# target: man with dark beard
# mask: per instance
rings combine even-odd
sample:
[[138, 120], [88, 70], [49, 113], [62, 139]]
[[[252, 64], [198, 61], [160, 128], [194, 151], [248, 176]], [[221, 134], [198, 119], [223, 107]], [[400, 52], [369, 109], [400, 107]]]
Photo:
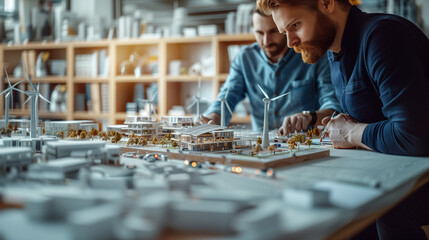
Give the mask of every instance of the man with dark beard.
[[[409, 21], [398, 16], [385, 14], [368, 14], [351, 5], [347, 0], [257, 0], [258, 8], [267, 14], [271, 14], [280, 32], [285, 33], [288, 38], [288, 46], [302, 53], [304, 62], [315, 63], [327, 52], [331, 73], [331, 78], [344, 113], [332, 119], [328, 118], [323, 119], [334, 147], [339, 148], [349, 148], [360, 147], [390, 154], [421, 156], [429, 156], [427, 136], [429, 132], [428, 118], [429, 114], [429, 64], [429, 40], [421, 30]], [[378, 234], [383, 239], [427, 239], [421, 225], [429, 225], [429, 184], [426, 185], [390, 212], [377, 221]]]
[[[329, 67], [326, 58], [313, 65], [303, 63], [300, 54], [288, 50], [286, 37], [279, 32], [271, 16], [267, 16], [256, 10], [252, 16], [254, 31], [257, 43], [242, 48], [235, 58], [231, 65], [229, 74], [225, 83], [218, 94], [218, 98], [223, 98], [228, 90], [227, 101], [232, 110], [246, 95], [250, 102], [252, 121], [252, 128], [256, 131], [260, 131], [263, 125], [264, 109], [263, 95], [256, 85], [259, 84], [269, 96], [273, 98], [289, 92], [290, 94], [276, 101], [271, 102], [269, 112], [269, 129], [280, 128], [282, 135], [306, 129], [310, 126], [321, 124], [321, 120], [326, 116], [330, 116], [334, 110], [339, 110], [340, 107], [336, 98], [330, 79]], [[220, 117], [221, 105], [220, 101], [216, 101], [209, 108], [202, 117], [203, 122], [211, 121], [216, 124], [220, 124]], [[226, 125], [232, 116], [226, 111]]]

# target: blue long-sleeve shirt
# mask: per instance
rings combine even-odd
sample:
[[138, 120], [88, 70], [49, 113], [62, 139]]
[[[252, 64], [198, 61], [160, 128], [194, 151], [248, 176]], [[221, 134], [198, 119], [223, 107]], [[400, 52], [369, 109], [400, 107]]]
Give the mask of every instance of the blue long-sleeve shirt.
[[[291, 94], [270, 103], [269, 112], [269, 129], [279, 128], [283, 121], [284, 117], [293, 114], [306, 110], [311, 111], [322, 109], [330, 109], [339, 110], [340, 106], [336, 98], [330, 78], [329, 67], [327, 60], [325, 57], [316, 64], [310, 65], [302, 62], [301, 54], [295, 53], [291, 48], [276, 64], [272, 64], [257, 43], [242, 48], [235, 58], [231, 65], [228, 77], [225, 83], [222, 87], [218, 95], [218, 99], [224, 97], [227, 90], [229, 87], [229, 92], [226, 100], [233, 111], [238, 103], [247, 96], [250, 103], [252, 128], [256, 131], [261, 130], [263, 126], [264, 110], [263, 95], [257, 87], [257, 83], [263, 88], [270, 98], [289, 92]], [[216, 101], [205, 111], [204, 115], [214, 112], [221, 114], [221, 105], [220, 101]], [[226, 119], [226, 124], [230, 122], [231, 115], [225, 107]]]
[[328, 57], [331, 69], [331, 74], [337, 97], [344, 112], [349, 114], [355, 119], [362, 123], [369, 123], [363, 133], [361, 142], [376, 151], [384, 153], [403, 155], [429, 155], [429, 118], [429, 41], [422, 31], [406, 19], [397, 16], [385, 14], [368, 14], [363, 12], [356, 7], [351, 7], [342, 39], [341, 50], [337, 55], [328, 50]]

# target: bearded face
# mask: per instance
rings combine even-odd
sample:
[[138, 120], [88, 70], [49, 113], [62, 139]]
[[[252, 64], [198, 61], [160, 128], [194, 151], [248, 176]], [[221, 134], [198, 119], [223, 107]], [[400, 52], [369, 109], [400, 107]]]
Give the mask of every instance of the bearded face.
[[305, 63], [313, 64], [320, 60], [332, 44], [336, 35], [336, 31], [334, 23], [328, 18], [324, 15], [318, 11], [317, 19], [317, 23], [315, 27], [314, 35], [312, 40], [300, 43], [293, 46], [295, 52], [302, 54], [302, 58]]

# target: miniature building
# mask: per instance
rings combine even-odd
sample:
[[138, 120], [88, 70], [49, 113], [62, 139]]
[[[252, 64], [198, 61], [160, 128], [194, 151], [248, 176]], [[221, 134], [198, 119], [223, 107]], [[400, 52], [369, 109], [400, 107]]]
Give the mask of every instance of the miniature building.
[[159, 129], [161, 123], [157, 123], [153, 117], [143, 117], [131, 116], [127, 116], [125, 121], [124, 123], [129, 126], [125, 127], [126, 133], [124, 134], [130, 136], [133, 132], [136, 136], [139, 136], [150, 139], [156, 136], [158, 137]]
[[177, 140], [182, 149], [186, 149], [194, 151], [212, 150], [223, 150], [232, 149], [235, 143], [234, 140], [234, 130], [226, 130], [222, 127], [218, 125], [204, 124], [191, 128], [179, 130], [174, 133], [176, 135], [175, 140]]
[[93, 122], [94, 121], [86, 120], [75, 120], [73, 121], [56, 121], [46, 122], [45, 125], [45, 135], [55, 136], [60, 131], [64, 132], [64, 136], [68, 136], [68, 132], [72, 130], [77, 131], [83, 128], [82, 127], [82, 126], [87, 127], [91, 127], [91, 129], [86, 129], [88, 132], [92, 130], [96, 125], [96, 129], [98, 129], [98, 124]]
[[189, 128], [193, 126], [194, 122], [194, 117], [190, 116], [164, 116], [161, 118], [162, 130], [162, 135], [165, 135], [169, 133], [173, 133], [175, 131], [184, 128]]
[[56, 141], [56, 138], [54, 137], [39, 137], [37, 138], [31, 138], [33, 139], [27, 138], [23, 138], [19, 139], [18, 146], [23, 147], [28, 147], [32, 148], [32, 151], [41, 151], [43, 146], [47, 144], [45, 143], [52, 141]]
[[71, 156], [71, 153], [75, 151], [84, 151], [93, 150], [96, 155], [95, 157], [99, 159], [102, 159], [101, 154], [101, 150], [99, 149], [105, 148], [106, 144], [104, 142], [100, 142], [84, 141], [83, 142], [77, 141], [70, 141], [65, 142], [48, 142], [46, 151], [47, 153], [46, 157], [49, 161], [49, 159], [54, 159], [67, 157]]
[[46, 163], [42, 163], [30, 166], [29, 172], [27, 175], [27, 179], [38, 180], [47, 181], [45, 180], [54, 181], [62, 181], [66, 179], [66, 178], [77, 179], [77, 176], [80, 169], [84, 167], [89, 167], [90, 163], [84, 158], [72, 158], [68, 157], [66, 158], [62, 158], [55, 161], [51, 161]]
[[0, 176], [3, 176], [11, 171], [12, 168], [16, 168], [18, 171], [18, 174], [27, 170], [29, 165], [32, 163], [32, 149], [27, 147], [20, 148], [20, 147], [13, 147], [8, 148], [2, 148], [0, 152]]
[[[9, 119], [9, 123], [13, 126], [17, 126], [19, 128], [25, 129], [29, 129], [30, 127], [30, 120], [24, 119]], [[5, 119], [1, 119], [0, 122], [0, 128], [4, 128], [8, 126], [6, 126], [6, 121]]]
[[121, 133], [123, 135], [125, 135], [127, 131], [126, 129], [128, 126], [123, 124], [120, 124], [116, 125], [108, 125], [106, 129], [108, 131], [115, 131]]

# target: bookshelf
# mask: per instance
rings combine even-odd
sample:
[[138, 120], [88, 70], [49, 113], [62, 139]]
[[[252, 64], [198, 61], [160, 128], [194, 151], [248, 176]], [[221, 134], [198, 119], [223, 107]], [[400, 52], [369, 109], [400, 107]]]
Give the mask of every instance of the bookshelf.
[[[13, 72], [24, 56], [33, 67], [41, 51], [49, 53], [49, 60], [66, 60], [66, 71], [64, 76], [54, 75], [49, 75], [39, 78], [35, 78], [35, 71], [30, 67], [29, 72], [31, 76], [42, 84], [49, 85], [50, 92], [45, 97], [49, 99], [53, 89], [58, 85], [65, 85], [67, 91], [66, 112], [51, 112], [47, 109], [39, 109], [40, 118], [60, 120], [89, 119], [108, 121], [110, 124], [123, 123], [126, 115], [126, 102], [134, 102], [134, 89], [137, 84], [142, 85], [146, 89], [155, 84], [157, 88], [158, 99], [157, 108], [158, 117], [167, 114], [169, 109], [176, 105], [186, 106], [196, 89], [200, 77], [185, 71], [177, 73], [172, 70], [172, 61], [179, 61], [186, 69], [204, 57], [212, 67], [201, 78], [203, 87], [207, 90], [206, 94], [211, 100], [215, 99], [220, 87], [226, 80], [229, 69], [228, 46], [250, 44], [255, 41], [253, 34], [246, 34], [242, 35], [222, 35], [187, 38], [183, 37], [147, 39], [114, 40], [108, 41], [59, 43], [49, 42], [33, 42], [22, 45], [0, 45], [0, 60], [2, 68], [6, 67], [12, 84], [24, 79], [23, 77], [13, 77]], [[107, 73], [100, 69], [95, 73], [85, 75], [77, 74], [78, 70], [82, 72], [80, 60], [84, 56], [88, 57], [92, 54], [99, 56], [104, 54], [109, 57], [104, 67], [109, 69]], [[86, 106], [82, 109], [82, 97], [88, 93], [88, 87], [100, 95], [100, 102], [107, 101], [108, 105], [107, 110], [99, 108], [91, 109]], [[20, 118], [30, 116], [29, 108], [15, 106], [10, 111], [10, 115], [14, 115]], [[250, 123], [250, 117], [233, 117], [232, 122], [243, 123]], [[0, 75], [3, 82], [0, 86], [1, 92], [8, 86], [3, 70]], [[0, 114], [4, 115], [4, 98], [3, 95], [0, 99]], [[140, 71], [134, 72], [135, 67], [140, 65]], [[21, 83], [24, 89], [28, 84]], [[80, 103], [76, 100], [79, 94]], [[99, 58], [97, 63], [104, 61]], [[144, 92], [145, 98], [148, 92]], [[21, 100], [26, 97], [22, 95]]]

